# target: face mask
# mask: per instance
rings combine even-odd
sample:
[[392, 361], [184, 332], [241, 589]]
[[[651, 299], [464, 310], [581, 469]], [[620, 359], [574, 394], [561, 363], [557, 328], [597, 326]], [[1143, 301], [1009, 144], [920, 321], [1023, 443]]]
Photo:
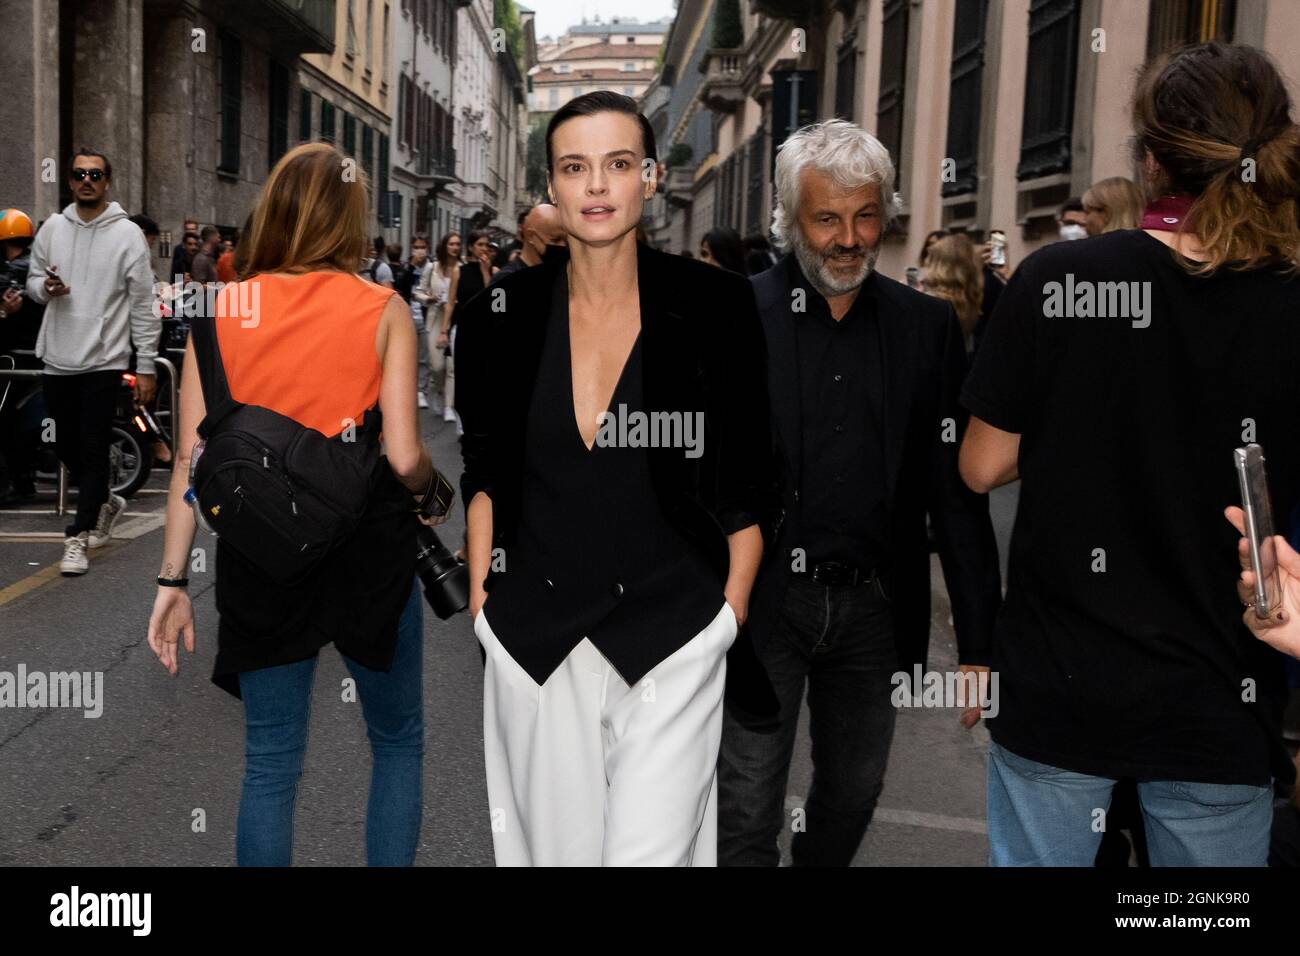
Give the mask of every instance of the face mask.
[[1074, 223], [1067, 223], [1059, 226], [1059, 236], [1061, 240], [1074, 240], [1086, 238], [1088, 234], [1084, 226]]
[[568, 249], [566, 245], [551, 244], [547, 244], [542, 255], [542, 264], [549, 265], [567, 259], [568, 255]]

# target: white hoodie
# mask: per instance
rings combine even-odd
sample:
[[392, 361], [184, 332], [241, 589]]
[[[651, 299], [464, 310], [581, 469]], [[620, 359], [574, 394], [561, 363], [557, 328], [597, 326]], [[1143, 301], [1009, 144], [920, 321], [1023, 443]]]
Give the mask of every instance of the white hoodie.
[[[154, 281], [148, 247], [139, 228], [129, 220], [119, 204], [111, 201], [99, 216], [85, 223], [72, 203], [42, 226], [33, 242], [26, 294], [47, 306], [35, 349], [49, 375], [66, 375], [129, 368], [132, 344], [136, 350], [136, 371], [152, 376], [162, 321], [153, 313]], [[53, 265], [70, 292], [52, 299], [44, 288], [47, 266]]]

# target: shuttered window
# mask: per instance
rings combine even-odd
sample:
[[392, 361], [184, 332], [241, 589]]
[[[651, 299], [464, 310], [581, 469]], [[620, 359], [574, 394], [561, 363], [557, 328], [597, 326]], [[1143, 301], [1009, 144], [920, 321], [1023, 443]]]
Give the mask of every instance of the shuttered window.
[[969, 0], [956, 6], [950, 77], [947, 142], [945, 158], [952, 161], [952, 176], [945, 175], [942, 184], [942, 195], [949, 196], [973, 192], [977, 189], [979, 140], [986, 24], [988, 0]]
[[1018, 179], [1023, 180], [1070, 170], [1070, 165], [1078, 44], [1079, 10], [1078, 0], [1034, 0], [1031, 4], [1025, 92], [1020, 157], [1017, 172]]

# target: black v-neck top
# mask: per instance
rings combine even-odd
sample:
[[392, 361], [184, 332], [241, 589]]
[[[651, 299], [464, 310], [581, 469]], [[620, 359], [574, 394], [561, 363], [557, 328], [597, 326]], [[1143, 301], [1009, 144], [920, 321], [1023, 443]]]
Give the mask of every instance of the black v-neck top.
[[[483, 613], [501, 644], [540, 686], [584, 637], [590, 639], [630, 685], [691, 639], [716, 616], [724, 600], [718, 580], [705, 558], [665, 518], [653, 490], [646, 447], [635, 444], [635, 428], [620, 426], [643, 409], [642, 336], [637, 336], [608, 406], [618, 426], [602, 428], [590, 450], [583, 441], [574, 412], [566, 273], [561, 269], [556, 282], [527, 424], [519, 535], [514, 547], [493, 559], [502, 573], [495, 577]], [[608, 438], [622, 433], [629, 438], [624, 444], [610, 444]]]

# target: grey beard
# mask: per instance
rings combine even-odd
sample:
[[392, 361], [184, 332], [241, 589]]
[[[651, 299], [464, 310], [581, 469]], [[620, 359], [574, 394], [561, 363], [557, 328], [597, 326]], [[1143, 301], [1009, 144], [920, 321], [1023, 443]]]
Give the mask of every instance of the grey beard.
[[864, 283], [873, 270], [878, 257], [879, 246], [866, 250], [861, 273], [847, 280], [838, 280], [833, 277], [826, 264], [826, 260], [822, 253], [810, 245], [800, 230], [796, 227], [792, 240], [793, 249], [802, 271], [817, 291], [827, 298], [846, 294], [855, 291]]

